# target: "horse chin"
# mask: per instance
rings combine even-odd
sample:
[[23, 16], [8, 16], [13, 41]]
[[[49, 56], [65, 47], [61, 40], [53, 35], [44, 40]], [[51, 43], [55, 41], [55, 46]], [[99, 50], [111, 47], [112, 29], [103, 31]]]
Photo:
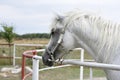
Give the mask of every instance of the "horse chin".
[[45, 64], [46, 65], [50, 67], [53, 66], [54, 63], [51, 61], [50, 61]]
[[53, 61], [48, 60], [51, 59], [49, 55], [48, 54], [44, 54], [43, 56], [42, 54], [42, 60], [44, 65], [49, 66], [53, 66]]

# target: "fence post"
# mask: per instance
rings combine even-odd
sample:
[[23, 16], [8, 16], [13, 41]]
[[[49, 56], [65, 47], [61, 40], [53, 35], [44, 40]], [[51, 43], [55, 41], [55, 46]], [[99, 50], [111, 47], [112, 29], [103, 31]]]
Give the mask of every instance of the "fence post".
[[17, 65], [15, 63], [15, 47], [16, 47], [14, 43], [13, 50], [13, 66]]
[[33, 57], [32, 61], [33, 59], [33, 63], [32, 66], [33, 64], [33, 69], [32, 80], [39, 80], [39, 59], [35, 58], [37, 55], [33, 56]]
[[93, 71], [91, 66], [90, 69], [90, 80], [93, 80]]
[[22, 80], [24, 80], [25, 72], [25, 64], [26, 62], [25, 57], [26, 56], [22, 55], [22, 69], [21, 74], [22, 78], [21, 76]]
[[[83, 80], [83, 66], [80, 66], [80, 80]], [[80, 61], [83, 62], [84, 60], [84, 51], [85, 50], [81, 49], [81, 57]]]

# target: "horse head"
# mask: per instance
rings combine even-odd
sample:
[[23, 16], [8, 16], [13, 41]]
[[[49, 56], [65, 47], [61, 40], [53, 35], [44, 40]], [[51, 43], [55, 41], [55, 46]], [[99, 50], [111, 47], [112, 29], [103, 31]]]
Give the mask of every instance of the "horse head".
[[73, 37], [71, 33], [67, 28], [67, 25], [64, 24], [65, 17], [58, 15], [57, 15], [55, 19], [53, 21], [50, 36], [51, 34], [51, 37], [47, 47], [42, 57], [43, 57], [43, 63], [48, 66], [52, 66], [54, 64], [55, 60], [62, 58], [63, 56], [64, 55], [70, 51], [72, 48], [73, 50], [74, 44], [74, 42]]

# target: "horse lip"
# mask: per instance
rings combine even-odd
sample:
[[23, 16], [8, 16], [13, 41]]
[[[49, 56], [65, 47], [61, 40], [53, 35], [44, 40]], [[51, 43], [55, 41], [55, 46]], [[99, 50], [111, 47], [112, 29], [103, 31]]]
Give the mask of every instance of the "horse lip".
[[46, 60], [43, 56], [42, 58], [42, 62], [43, 60], [44, 65], [46, 65], [50, 67], [53, 66], [53, 61]]

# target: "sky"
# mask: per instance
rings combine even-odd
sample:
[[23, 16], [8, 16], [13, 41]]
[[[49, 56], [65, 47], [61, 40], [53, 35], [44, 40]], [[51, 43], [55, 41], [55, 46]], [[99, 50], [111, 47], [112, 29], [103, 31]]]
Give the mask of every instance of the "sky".
[[[120, 21], [120, 0], [0, 0], [0, 24], [2, 24], [4, 23], [11, 26], [14, 26], [14, 31], [19, 34], [32, 33], [48, 33], [50, 32], [49, 28], [52, 21], [52, 19], [55, 15], [56, 13], [58, 14], [62, 14], [66, 12], [71, 11], [76, 9], [85, 10], [96, 13], [96, 14], [104, 16], [106, 18], [119, 23]], [[1, 30], [2, 30], [1, 26], [0, 29]]]

